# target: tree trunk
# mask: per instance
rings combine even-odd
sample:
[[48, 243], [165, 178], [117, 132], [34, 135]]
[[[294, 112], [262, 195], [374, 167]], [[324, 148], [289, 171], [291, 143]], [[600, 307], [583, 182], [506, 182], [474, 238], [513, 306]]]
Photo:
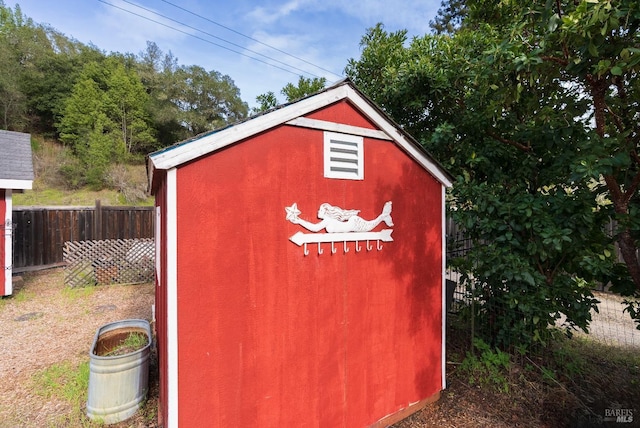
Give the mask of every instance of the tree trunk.
[[640, 291], [640, 264], [637, 255], [637, 248], [634, 240], [630, 232], [629, 228], [624, 228], [618, 236], [618, 240], [617, 240], [621, 253], [623, 259], [633, 281], [636, 286], [636, 289]]
[[[637, 255], [637, 246], [632, 236], [631, 231], [628, 226], [622, 226], [622, 228], [617, 234], [617, 242], [619, 246], [623, 260], [634, 283], [637, 290], [640, 291], [640, 266]], [[600, 137], [604, 137], [605, 133], [605, 118], [606, 108], [605, 93], [608, 85], [606, 80], [590, 76], [587, 79], [590, 85], [594, 108], [594, 115], [597, 133]], [[633, 186], [625, 191], [621, 186], [613, 175], [606, 175], [604, 178], [616, 213], [622, 217], [629, 216], [629, 201], [635, 189]]]

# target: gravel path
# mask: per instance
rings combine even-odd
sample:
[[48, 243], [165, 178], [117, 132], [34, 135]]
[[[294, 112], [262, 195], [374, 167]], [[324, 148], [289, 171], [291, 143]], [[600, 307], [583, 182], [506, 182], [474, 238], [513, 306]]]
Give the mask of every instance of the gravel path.
[[66, 402], [53, 399], [46, 399], [34, 393], [32, 379], [34, 374], [56, 363], [68, 362], [75, 365], [88, 360], [88, 355], [96, 330], [104, 324], [124, 319], [137, 318], [151, 320], [151, 306], [155, 300], [153, 284], [101, 286], [87, 289], [69, 289], [63, 285], [63, 270], [54, 270], [26, 277], [22, 288], [14, 296], [0, 300], [0, 428], [10, 428], [44, 426], [56, 426], [56, 420], [70, 410]]
[[594, 292], [594, 296], [601, 302], [598, 304], [599, 312], [592, 311], [592, 320], [588, 337], [592, 339], [610, 346], [629, 348], [640, 348], [640, 330], [636, 329], [636, 325], [627, 312], [623, 312], [625, 306], [622, 302], [623, 298], [617, 295], [606, 292]]

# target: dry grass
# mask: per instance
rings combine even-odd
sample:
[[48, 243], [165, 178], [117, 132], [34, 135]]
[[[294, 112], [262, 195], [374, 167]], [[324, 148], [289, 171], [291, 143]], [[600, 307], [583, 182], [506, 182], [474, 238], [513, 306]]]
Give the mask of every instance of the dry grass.
[[[447, 372], [448, 387], [442, 394], [440, 401], [396, 425], [395, 428], [413, 428], [438, 427], [442, 428], [469, 427], [505, 428], [510, 427], [535, 428], [617, 426], [604, 420], [606, 409], [633, 409], [635, 422], [618, 426], [640, 426], [640, 354], [637, 349], [608, 346], [589, 338], [560, 339], [536, 356], [512, 356], [508, 370], [503, 370], [497, 375], [483, 369], [483, 357], [477, 357], [474, 374], [465, 369], [463, 361], [470, 351], [468, 332], [463, 331], [454, 325], [448, 331], [447, 351], [448, 355]], [[476, 381], [470, 381], [472, 374]]]
[[72, 206], [93, 206], [97, 199], [101, 200], [103, 205], [117, 206], [124, 205], [153, 205], [153, 198], [147, 194], [147, 181], [146, 168], [143, 163], [133, 165], [115, 164], [110, 167], [105, 178], [108, 189], [94, 190], [85, 187], [78, 189], [69, 187], [61, 171], [61, 167], [76, 162], [69, 148], [64, 147], [55, 141], [47, 140], [37, 136], [31, 136], [34, 143], [33, 153], [35, 179], [32, 190], [14, 194], [14, 206], [57, 206], [61, 205]]
[[[86, 390], [82, 390], [83, 377], [83, 367], [89, 360], [89, 352], [96, 330], [106, 323], [130, 318], [151, 319], [151, 306], [154, 301], [154, 289], [152, 284], [103, 286], [80, 289], [70, 289], [64, 286], [62, 269], [25, 277], [24, 286], [11, 297], [0, 300], [0, 427], [8, 428], [101, 426], [89, 421], [84, 414]], [[151, 392], [152, 399], [140, 415], [120, 425], [124, 427], [133, 426], [146, 427], [155, 425], [155, 412], [153, 398], [157, 393]], [[152, 374], [150, 387], [155, 387], [156, 376]]]

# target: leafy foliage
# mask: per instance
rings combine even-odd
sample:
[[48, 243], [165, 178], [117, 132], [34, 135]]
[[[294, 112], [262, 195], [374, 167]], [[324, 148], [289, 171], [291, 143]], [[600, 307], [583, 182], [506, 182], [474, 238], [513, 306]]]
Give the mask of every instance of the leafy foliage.
[[165, 55], [155, 43], [148, 42], [147, 49], [138, 56], [118, 53], [107, 55], [94, 46], [88, 46], [67, 37], [48, 26], [37, 24], [22, 14], [19, 5], [12, 10], [0, 0], [0, 128], [42, 133], [50, 137], [58, 137], [78, 156], [78, 160], [62, 166], [62, 172], [73, 187], [89, 184], [95, 187], [109, 185], [105, 175], [111, 162], [139, 160], [147, 153], [201, 133], [241, 120], [247, 116], [248, 106], [240, 98], [239, 90], [228, 76], [196, 66], [180, 66], [171, 53]]
[[[500, 392], [505, 393], [509, 393], [509, 384], [505, 372], [511, 367], [510, 354], [504, 352], [499, 349], [493, 349], [485, 342], [480, 339], [475, 339], [473, 343], [474, 345], [474, 352], [467, 352], [466, 358], [462, 362], [460, 366], [460, 370], [467, 374], [469, 385], [489, 385], [494, 386]], [[477, 351], [480, 355], [475, 355]]]
[[[349, 61], [346, 74], [444, 163], [457, 178], [450, 196], [450, 213], [475, 242], [467, 258], [453, 262], [465, 274], [471, 291], [481, 300], [479, 314], [489, 342], [504, 346], [545, 342], [553, 325], [564, 314], [568, 333], [574, 328], [587, 329], [595, 302], [589, 286], [610, 281], [621, 288], [633, 278], [639, 265], [635, 255], [640, 229], [635, 213], [638, 206], [637, 188], [640, 183], [637, 124], [638, 118], [638, 27], [640, 12], [633, 1], [532, 2], [471, 0], [445, 3], [442, 10], [458, 13], [462, 20], [451, 29], [407, 41], [404, 30], [388, 34], [380, 24], [369, 30], [362, 40], [361, 58]], [[617, 266], [612, 242], [603, 225], [614, 215], [619, 225], [614, 237], [620, 248], [632, 249], [625, 258], [627, 272]]]
[[[292, 102], [319, 91], [326, 85], [326, 78], [305, 78], [300, 75], [297, 85], [289, 83], [282, 88], [281, 92], [286, 98], [286, 102]], [[254, 114], [260, 113], [275, 107], [279, 104], [275, 94], [271, 91], [256, 97], [256, 100], [260, 105], [252, 110]]]
[[85, 65], [77, 83], [73, 86], [71, 94], [65, 101], [61, 119], [58, 125], [62, 141], [71, 147], [80, 160], [82, 175], [88, 184], [100, 188], [104, 183], [104, 174], [110, 163], [119, 159], [124, 159], [134, 145], [143, 144], [151, 139], [149, 128], [144, 119], [144, 104], [146, 100], [146, 93], [136, 75], [126, 71], [123, 65], [113, 57], [102, 63], [92, 62]]
[[252, 110], [254, 114], [266, 111], [272, 108], [274, 108], [278, 105], [278, 101], [276, 95], [272, 91], [266, 92], [268, 93], [257, 95], [256, 100], [259, 105]]
[[280, 91], [286, 98], [288, 102], [292, 102], [321, 90], [326, 84], [326, 78], [305, 78], [300, 75], [297, 86], [289, 83]]
[[430, 26], [437, 34], [441, 34], [445, 33], [449, 34], [453, 34], [460, 26], [464, 17], [467, 13], [466, 3], [465, 0], [450, 0], [446, 1], [442, 1], [441, 6], [434, 20], [430, 22]]
[[239, 99], [239, 91], [229, 76], [223, 76], [219, 73], [214, 71], [209, 72], [198, 66], [179, 67], [175, 74], [178, 81], [178, 95], [175, 101], [180, 111], [178, 116], [190, 134], [195, 135], [218, 128], [242, 119], [246, 116], [248, 108], [246, 104]]

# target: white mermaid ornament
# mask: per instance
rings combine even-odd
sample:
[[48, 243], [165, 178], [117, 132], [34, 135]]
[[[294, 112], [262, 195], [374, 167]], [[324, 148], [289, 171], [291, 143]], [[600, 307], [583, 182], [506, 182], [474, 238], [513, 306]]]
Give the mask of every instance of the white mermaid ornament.
[[317, 216], [321, 221], [317, 223], [313, 223], [299, 218], [300, 213], [295, 202], [291, 207], [285, 207], [287, 214], [286, 219], [295, 224], [298, 224], [312, 232], [318, 232], [324, 229], [329, 233], [368, 232], [372, 230], [383, 222], [388, 226], [394, 226], [391, 215], [392, 207], [392, 202], [388, 201], [384, 205], [382, 212], [379, 216], [372, 220], [366, 220], [358, 216], [360, 210], [348, 210], [325, 203], [320, 205]]

